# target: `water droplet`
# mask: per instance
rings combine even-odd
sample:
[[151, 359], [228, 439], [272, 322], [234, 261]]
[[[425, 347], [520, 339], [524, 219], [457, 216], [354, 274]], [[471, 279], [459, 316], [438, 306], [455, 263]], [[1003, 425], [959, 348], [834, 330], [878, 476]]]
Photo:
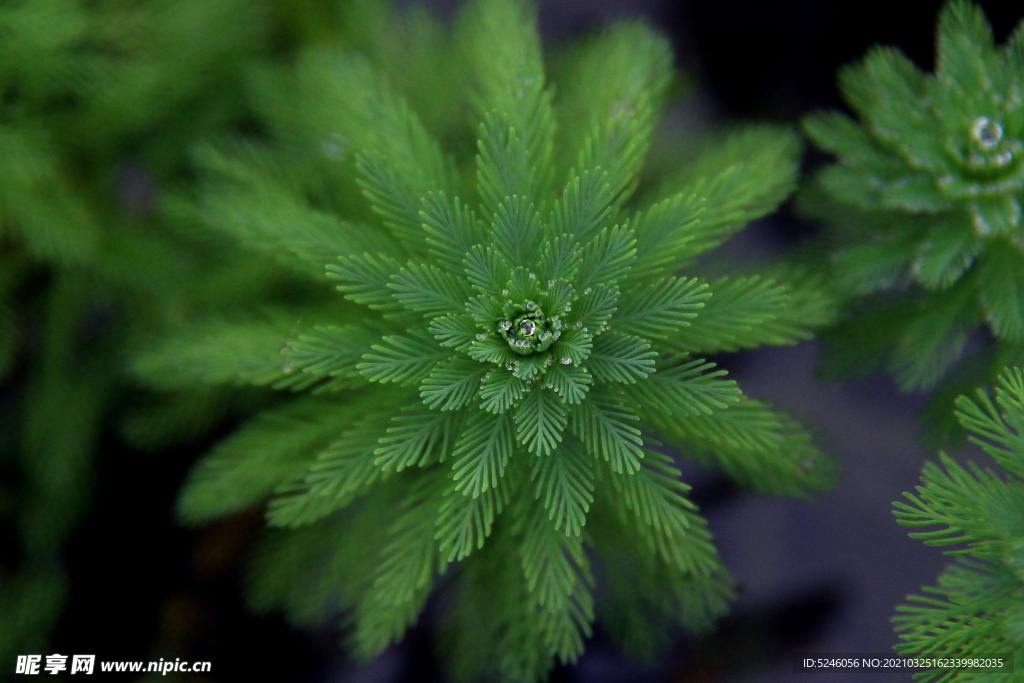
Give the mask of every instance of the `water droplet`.
[[554, 340], [558, 340], [561, 334], [561, 332], [557, 332], [557, 331], [553, 334], [553, 338]]
[[512, 324], [511, 321], [505, 320], [501, 321], [501, 326], [503, 330], [507, 331], [511, 328]]
[[550, 292], [546, 291], [542, 291], [538, 293], [541, 295], [539, 296], [548, 296]]
[[505, 369], [509, 371], [513, 370], [513, 368], [512, 364], [507, 364], [505, 367]]
[[578, 329], [582, 327], [582, 322], [576, 322], [574, 326], [574, 328]]
[[532, 279], [536, 278], [536, 274], [532, 272], [530, 272], [528, 276]]
[[485, 339], [487, 335], [482, 333], [476, 335], [476, 339], [481, 340]]
[[289, 363], [282, 366], [282, 372], [286, 374], [290, 374], [293, 370], [293, 368], [291, 364]]
[[541, 332], [538, 336], [538, 340], [543, 341], [548, 338], [546, 337], [550, 336], [550, 334], [546, 332]]
[[573, 299], [574, 301], [579, 299], [579, 295], [574, 295]]
[[572, 360], [568, 357], [564, 357], [560, 359], [560, 363], [564, 365], [566, 365], [571, 364]]
[[340, 159], [344, 155], [345, 149], [345, 142], [343, 137], [338, 133], [331, 133], [323, 138], [321, 142], [321, 151], [327, 157], [334, 160]]
[[533, 312], [536, 308], [536, 304], [533, 302], [528, 302], [527, 305], [527, 309]]
[[550, 287], [554, 286], [554, 280], [550, 280], [547, 282], [547, 286]]
[[503, 289], [502, 292], [502, 296], [508, 296], [509, 292], [509, 290], [507, 289]]
[[557, 319], [553, 319], [552, 322], [552, 326], [555, 330], [559, 330], [562, 326], [562, 322], [561, 321]]
[[985, 149], [991, 149], [999, 143], [1003, 135], [1003, 128], [999, 123], [991, 120], [987, 117], [983, 116], [975, 120], [972, 127], [972, 132], [974, 139]]
[[532, 320], [523, 320], [519, 325], [519, 332], [525, 336], [532, 336], [536, 329], [536, 323]]
[[1011, 151], [1007, 150], [1000, 153], [995, 156], [994, 161], [997, 165], [1001, 166], [1005, 166], [1009, 164], [1013, 159], [1013, 155]]
[[592, 288], [590, 287], [589, 287], [585, 289], [585, 294], [589, 294], [592, 292]]

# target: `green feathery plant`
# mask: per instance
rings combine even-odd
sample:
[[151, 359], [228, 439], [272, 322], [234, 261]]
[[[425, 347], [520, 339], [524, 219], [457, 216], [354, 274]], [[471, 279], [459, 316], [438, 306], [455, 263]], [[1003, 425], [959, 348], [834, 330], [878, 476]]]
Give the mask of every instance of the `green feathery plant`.
[[118, 353], [133, 328], [165, 324], [203, 298], [188, 287], [197, 274], [184, 247], [139, 206], [134, 213], [118, 196], [119, 166], [130, 161], [160, 177], [173, 177], [182, 166], [184, 141], [227, 117], [241, 102], [223, 85], [242, 55], [259, 45], [263, 21], [257, 8], [237, 0], [157, 0], [142, 3], [80, 2], [72, 0], [16, 0], [0, 3], [0, 265], [0, 425], [0, 524], [11, 543], [0, 560], [0, 678], [13, 672], [13, 655], [41, 649], [60, 612], [68, 587], [61, 549], [89, 506], [95, 447], [123, 387], [122, 361]]
[[[807, 117], [803, 129], [822, 149], [837, 156], [839, 162], [822, 169], [803, 204], [808, 213], [827, 222], [830, 265], [839, 290], [850, 300], [845, 318], [829, 335], [832, 369], [840, 374], [888, 367], [904, 390], [933, 388], [946, 374], [952, 376], [935, 407], [936, 412], [947, 416], [954, 396], [992, 380], [999, 370], [1020, 357], [1024, 335], [1024, 243], [1021, 226], [1024, 173], [1024, 25], [1018, 27], [1006, 45], [998, 50], [982, 10], [970, 2], [954, 0], [943, 9], [938, 22], [936, 73], [926, 75], [896, 48], [875, 47], [861, 63], [843, 69], [839, 78], [845, 100], [861, 121], [835, 111]], [[989, 333], [985, 348], [950, 371], [962, 358], [971, 332], [982, 327]]]
[[792, 418], [746, 396], [702, 355], [798, 341], [831, 318], [831, 301], [805, 276], [778, 269], [775, 280], [756, 275], [708, 281], [675, 273], [789, 196], [796, 178], [799, 144], [791, 132], [765, 127], [742, 131], [697, 161], [669, 197], [652, 204], [632, 204], [672, 66], [668, 44], [641, 24], [620, 25], [581, 46], [560, 66], [560, 95], [547, 83], [532, 9], [516, 0], [481, 0], [464, 11], [452, 39], [438, 23], [421, 16], [395, 25], [415, 38], [357, 52], [326, 47], [305, 50], [291, 67], [265, 65], [250, 79], [264, 140], [210, 145], [196, 153], [207, 184], [194, 209], [207, 224], [275, 257], [326, 291], [329, 281], [344, 295], [254, 305], [255, 313], [197, 319], [185, 330], [149, 344], [134, 359], [135, 372], [155, 387], [189, 391], [209, 385], [265, 386], [294, 392], [238, 430], [195, 467], [180, 498], [180, 518], [200, 524], [264, 502], [271, 530], [253, 562], [249, 585], [254, 608], [283, 609], [297, 623], [312, 624], [344, 614], [356, 653], [373, 657], [417, 620], [436, 583], [444, 587], [440, 616], [454, 670], [462, 678], [542, 679], [555, 663], [575, 660], [596, 618], [636, 652], [663, 643], [673, 622], [701, 631], [723, 612], [733, 591], [705, 527], [663, 445], [764, 492], [799, 496], [828, 485], [830, 467]]
[[917, 528], [942, 527], [909, 534], [929, 545], [961, 547], [945, 552], [958, 559], [940, 575], [937, 587], [924, 587], [925, 596], [909, 596], [910, 604], [898, 607], [899, 616], [892, 618], [903, 641], [896, 648], [906, 655], [941, 655], [974, 657], [991, 654], [1015, 657], [1018, 665], [1012, 674], [985, 672], [981, 670], [938, 670], [915, 675], [920, 680], [958, 681], [1024, 681], [1019, 665], [1024, 649], [1024, 447], [1024, 370], [1007, 369], [1000, 377], [994, 402], [983, 388], [976, 391], [976, 400], [963, 395], [956, 400], [956, 417], [970, 436], [970, 441], [981, 446], [1009, 476], [1004, 480], [995, 472], [970, 463], [966, 469], [941, 452], [940, 459], [945, 470], [934, 463], [926, 463], [917, 495], [905, 493], [911, 504], [896, 501], [894, 513], [901, 525]]

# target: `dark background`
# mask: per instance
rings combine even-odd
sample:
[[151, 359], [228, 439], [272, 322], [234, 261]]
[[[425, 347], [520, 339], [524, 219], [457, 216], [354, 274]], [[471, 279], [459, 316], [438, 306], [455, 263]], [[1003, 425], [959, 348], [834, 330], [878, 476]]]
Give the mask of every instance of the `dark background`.
[[[916, 413], [923, 407], [923, 397], [899, 395], [890, 379], [881, 376], [841, 385], [820, 383], [814, 379], [816, 344], [760, 351], [729, 360], [729, 367], [749, 395], [778, 402], [816, 431], [820, 446], [838, 459], [843, 472], [835, 489], [809, 503], [768, 498], [741, 491], [699, 469], [685, 472], [723, 558], [741, 588], [740, 598], [715, 635], [697, 641], [681, 635], [666, 659], [643, 667], [624, 660], [598, 633], [577, 665], [556, 671], [553, 680], [584, 683], [734, 681], [826, 681], [832, 676], [793, 673], [792, 652], [889, 653], [896, 639], [888, 619], [906, 595], [933, 581], [946, 561], [939, 551], [908, 538], [892, 517], [890, 504], [917, 483], [922, 462], [933, 455], [917, 443]], [[278, 617], [253, 617], [243, 608], [238, 584], [247, 551], [262, 521], [256, 512], [198, 531], [174, 527], [169, 511], [187, 468], [209, 444], [190, 450], [144, 456], [129, 451], [112, 436], [101, 447], [94, 510], [67, 550], [72, 599], [54, 639], [53, 652], [95, 652], [101, 660], [176, 658], [212, 661], [213, 674], [189, 680], [328, 681], [355, 683], [443, 680], [432, 657], [429, 613], [403, 643], [368, 665], [355, 665], [338, 649], [336, 632], [311, 633], [292, 630]], [[877, 43], [896, 44], [923, 68], [931, 69], [937, 2], [707, 1], [546, 0], [540, 3], [542, 32], [549, 43], [578, 35], [622, 16], [644, 16], [672, 38], [680, 68], [695, 77], [696, 91], [676, 115], [697, 128], [758, 119], [791, 124], [815, 108], [841, 106], [835, 86], [835, 71]], [[728, 247], [739, 254], [776, 255], [816, 228], [799, 222], [786, 209], [755, 225]], [[1004, 41], [1022, 10], [1011, 3], [983, 2], [999, 41]], [[843, 674], [844, 682], [910, 680], [909, 673]], [[429, 3], [445, 16], [461, 3], [450, 0]]]

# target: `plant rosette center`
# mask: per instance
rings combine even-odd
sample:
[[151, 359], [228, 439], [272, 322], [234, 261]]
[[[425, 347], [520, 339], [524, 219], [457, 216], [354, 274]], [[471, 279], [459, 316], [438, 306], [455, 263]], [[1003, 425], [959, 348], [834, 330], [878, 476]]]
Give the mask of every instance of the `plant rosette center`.
[[1024, 189], [1024, 170], [1018, 160], [1024, 150], [1024, 143], [1014, 135], [1009, 134], [996, 117], [978, 116], [965, 128], [959, 128], [949, 131], [945, 149], [947, 168], [938, 174], [937, 180], [939, 188], [946, 197], [954, 200], [983, 198]]
[[533, 301], [529, 300], [521, 303], [507, 302], [503, 308], [503, 317], [497, 321], [496, 328], [499, 335], [507, 341], [511, 350], [519, 355], [527, 355], [546, 351], [561, 335], [561, 322], [556, 316], [549, 319], [540, 305]]

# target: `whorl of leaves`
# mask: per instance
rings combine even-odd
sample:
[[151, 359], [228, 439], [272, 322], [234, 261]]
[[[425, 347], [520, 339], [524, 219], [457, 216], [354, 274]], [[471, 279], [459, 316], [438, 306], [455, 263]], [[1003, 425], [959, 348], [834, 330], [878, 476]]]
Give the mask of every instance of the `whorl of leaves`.
[[1024, 247], [1022, 213], [1024, 189], [1024, 24], [1019, 25], [1004, 46], [997, 46], [981, 8], [965, 0], [951, 0], [942, 11], [938, 23], [935, 73], [924, 73], [896, 48], [876, 47], [860, 63], [844, 68], [839, 79], [844, 98], [857, 119], [836, 111], [816, 114], [804, 120], [804, 129], [819, 147], [835, 156], [838, 162], [823, 169], [802, 202], [806, 212], [829, 223], [828, 246], [832, 273], [844, 295], [851, 300], [848, 316], [831, 335], [834, 357], [829, 363], [839, 375], [887, 366], [904, 390], [935, 387], [962, 360], [971, 331], [985, 325], [996, 346], [952, 373], [956, 387], [948, 389], [940, 411], [948, 415], [951, 398], [971, 387], [990, 382], [1008, 361], [1007, 348], [1020, 353], [1024, 339]]
[[[449, 573], [446, 621], [454, 670], [464, 676], [538, 681], [554, 664], [578, 658], [603, 599], [635, 604], [629, 641], [654, 640], [670, 622], [705, 629], [724, 609], [731, 587], [672, 459], [650, 448], [660, 443], [719, 465], [739, 480], [764, 491], [801, 496], [828, 483], [828, 465], [791, 418], [743, 396], [733, 380], [696, 354], [797, 342], [829, 319], [830, 305], [811, 278], [781, 271], [776, 279], [753, 276], [707, 282], [676, 271], [782, 201], [794, 187], [799, 144], [788, 131], [764, 127], [744, 131], [700, 161], [709, 172], [654, 204], [632, 202], [672, 67], [667, 43], [641, 24], [617, 25], [573, 52], [558, 92], [547, 82], [532, 7], [516, 0], [483, 0], [469, 5], [450, 40], [439, 25], [423, 23], [420, 30], [437, 34], [407, 53], [425, 79], [466, 79], [437, 93], [459, 92], [476, 148], [439, 138], [414, 107], [430, 88], [408, 99], [386, 74], [404, 72], [393, 52], [388, 65], [351, 51], [323, 47], [303, 54], [291, 68], [263, 69], [254, 78], [257, 107], [265, 112], [273, 142], [221, 144], [200, 154], [207, 173], [207, 221], [322, 283], [324, 271], [348, 303], [344, 313], [305, 310], [286, 338], [277, 322], [201, 322], [137, 356], [135, 370], [159, 387], [254, 384], [317, 395], [265, 414], [242, 428], [199, 464], [181, 499], [180, 515], [194, 524], [246, 507], [271, 492], [267, 521], [280, 529], [253, 569], [254, 604], [284, 608], [297, 621], [313, 623], [341, 610], [351, 618], [353, 647], [372, 657], [414, 624], [440, 573]], [[618, 566], [602, 574], [591, 566], [595, 559]], [[428, 60], [418, 51], [426, 44], [440, 51]]]
[[[927, 530], [910, 533], [930, 545], [954, 547], [944, 553], [957, 558], [939, 577], [937, 586], [924, 586], [924, 595], [911, 595], [893, 620], [903, 642], [895, 647], [905, 655], [958, 657], [989, 653], [1007, 656], [1019, 662], [1024, 650], [1024, 520], [1024, 372], [1020, 368], [1006, 369], [999, 378], [994, 401], [984, 389], [977, 390], [975, 398], [959, 396], [955, 415], [971, 439], [995, 460], [1005, 475], [969, 462], [965, 468], [944, 453], [939, 454], [942, 466], [927, 462], [916, 494], [904, 493], [910, 503], [896, 502], [894, 512], [900, 525]], [[1011, 673], [939, 669], [914, 675], [918, 680], [964, 683], [971, 681], [1021, 680], [1019, 667]]]

